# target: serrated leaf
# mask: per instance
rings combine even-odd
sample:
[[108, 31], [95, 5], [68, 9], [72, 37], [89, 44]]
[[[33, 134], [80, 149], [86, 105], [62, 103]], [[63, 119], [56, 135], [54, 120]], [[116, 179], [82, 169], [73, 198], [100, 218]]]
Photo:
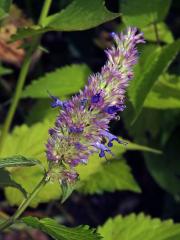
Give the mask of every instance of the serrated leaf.
[[[168, 43], [172, 43], [174, 40], [173, 36], [170, 30], [167, 25], [163, 22], [157, 24], [157, 28], [159, 40], [162, 42]], [[149, 41], [152, 41], [157, 42], [157, 39], [154, 27], [154, 25], [153, 24], [146, 26], [141, 29], [144, 34], [144, 38]]]
[[26, 217], [22, 219], [23, 222], [27, 224], [27, 225], [40, 230], [46, 233], [54, 239], [57, 240], [86, 240], [97, 240], [101, 239], [100, 235], [94, 231], [96, 230], [94, 229], [90, 229], [89, 226], [80, 226], [72, 228], [62, 225], [58, 224], [55, 220], [48, 218], [40, 219], [33, 217]]
[[80, 64], [82, 65], [74, 65], [63, 67], [52, 72], [46, 74], [45, 76], [33, 81], [30, 85], [26, 87], [22, 94], [22, 97], [43, 98], [47, 98], [48, 96], [47, 90], [48, 91], [53, 95], [58, 96], [65, 96], [79, 91], [79, 89], [83, 87], [85, 83], [90, 72], [90, 70], [86, 65]]
[[[20, 154], [32, 158], [39, 159], [46, 167], [47, 163], [45, 153], [45, 144], [47, 140], [48, 134], [48, 129], [54, 125], [47, 120], [41, 123], [35, 124], [30, 127], [23, 125], [20, 127], [16, 127], [11, 135], [8, 135], [0, 156], [1, 157], [5, 157], [9, 155]], [[42, 179], [43, 175], [42, 171], [39, 167], [35, 166], [24, 170], [23, 166], [16, 169], [10, 169], [12, 177], [17, 183], [21, 184], [26, 191], [30, 193], [33, 189], [36, 184]], [[61, 195], [60, 187], [58, 182], [54, 183], [49, 182], [45, 186], [37, 196], [38, 197], [34, 198], [30, 205], [34, 207], [43, 202], [47, 202], [54, 199], [59, 199]], [[97, 154], [90, 157], [88, 165], [82, 165], [78, 167], [78, 171], [80, 175], [80, 181], [87, 181], [90, 175], [97, 173], [106, 159], [99, 158]], [[7, 199], [11, 205], [19, 205], [23, 199], [21, 194], [16, 190], [8, 187], [5, 191]], [[131, 147], [127, 145], [126, 147], [123, 145], [114, 143], [112, 150], [116, 157], [120, 157], [126, 150], [133, 150], [141, 148], [139, 145]], [[111, 155], [107, 156], [109, 160], [113, 157]], [[26, 138], [29, 141], [25, 141]]]
[[0, 158], [0, 168], [12, 167], [27, 166], [27, 167], [29, 166], [33, 166], [41, 163], [38, 160], [27, 158], [23, 156], [19, 155], [16, 155], [14, 156], [2, 158]]
[[138, 28], [144, 27], [155, 22], [159, 22], [163, 20], [165, 18], [170, 6], [171, 2], [171, 0], [153, 0], [149, 1], [143, 0], [138, 0], [134, 1], [130, 0], [123, 0], [121, 5], [122, 17], [124, 23], [128, 26], [133, 26], [140, 27]]
[[166, 74], [161, 76], [160, 77], [147, 97], [144, 104], [144, 107], [150, 108], [161, 109], [173, 109], [180, 108], [180, 77], [174, 75], [170, 75]]
[[0, 169], [0, 188], [9, 187], [18, 188], [16, 189], [20, 190], [25, 197], [27, 196], [25, 189], [19, 184], [12, 180], [8, 171], [4, 169]]
[[109, 161], [105, 163], [100, 166], [97, 172], [89, 176], [90, 177], [86, 180], [81, 182], [80, 191], [84, 193], [92, 194], [97, 193], [101, 193], [105, 191], [112, 192], [116, 191], [117, 190], [128, 190], [136, 192], [141, 192], [141, 191], [138, 185], [134, 179], [129, 167], [126, 163], [125, 161], [121, 161], [117, 160], [115, 161]]
[[135, 109], [136, 113], [134, 118], [134, 122], [136, 120], [140, 113], [142, 109], [145, 100], [148, 95], [154, 84], [158, 79], [158, 78], [168, 67], [175, 57], [178, 52], [180, 48], [180, 40], [177, 40], [177, 41], [162, 48], [156, 48], [147, 57], [145, 64], [144, 64], [143, 68], [138, 65], [137, 68], [139, 71], [141, 68], [141, 72], [137, 71], [136, 70], [136, 75], [134, 80], [133, 80], [128, 92], [131, 101]]
[[50, 27], [55, 30], [61, 31], [73, 31], [89, 29], [99, 25], [107, 21], [109, 21], [119, 16], [121, 14], [119, 13], [113, 13], [107, 10], [105, 6], [104, 7], [105, 3], [103, 0], [89, 1], [79, 0], [75, 0], [70, 4], [63, 10], [59, 13], [50, 16], [45, 19], [43, 24], [46, 26]]
[[161, 221], [160, 219], [156, 218], [152, 218], [141, 213], [142, 214], [134, 215], [136, 214], [131, 214], [125, 217], [120, 216], [120, 215], [112, 219], [107, 220], [107, 221], [103, 226], [98, 228], [98, 232], [102, 235], [104, 240], [156, 240], [154, 239], [163, 240], [179, 240], [180, 238], [180, 224], [176, 224], [171, 220]]
[[121, 13], [113, 13], [107, 10], [107, 9], [104, 5], [104, 1], [102, 0], [91, 1], [77, 0], [73, 0], [65, 9], [60, 12], [50, 16], [45, 19], [42, 25], [43, 26], [34, 26], [30, 28], [28, 28], [20, 29], [17, 33], [12, 39], [15, 41], [19, 39], [30, 37], [49, 31], [73, 31], [84, 30], [92, 28], [97, 26], [103, 23], [111, 20], [121, 15], [119, 14]]

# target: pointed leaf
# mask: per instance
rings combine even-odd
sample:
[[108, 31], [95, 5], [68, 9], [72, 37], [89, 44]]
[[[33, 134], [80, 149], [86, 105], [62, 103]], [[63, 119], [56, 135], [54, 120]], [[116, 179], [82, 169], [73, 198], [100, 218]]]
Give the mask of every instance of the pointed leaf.
[[12, 167], [27, 166], [33, 166], [41, 163], [37, 160], [32, 159], [28, 158], [25, 157], [20, 155], [16, 155], [16, 156], [7, 157], [3, 158], [0, 158], [0, 168]]
[[140, 113], [142, 109], [145, 99], [160, 75], [166, 70], [177, 54], [180, 48], [180, 40], [177, 40], [177, 41], [162, 48], [157, 48], [153, 51], [152, 52], [147, 59], [146, 63], [144, 65], [144, 69], [141, 73], [141, 75], [137, 74], [136, 75], [134, 80], [133, 80], [128, 92], [129, 96], [134, 107], [136, 112], [134, 119], [135, 120], [136, 120]]
[[89, 29], [99, 25], [107, 21], [109, 21], [119, 16], [121, 14], [119, 13], [113, 13], [107, 10], [105, 6], [104, 7], [105, 3], [103, 0], [89, 1], [79, 0], [75, 0], [70, 4], [63, 10], [59, 13], [50, 16], [45, 19], [43, 24], [46, 26], [50, 27], [55, 30], [66, 31], [73, 31]]
[[84, 30], [92, 28], [97, 26], [103, 23], [111, 20], [120, 16], [120, 13], [113, 13], [108, 10], [105, 6], [105, 4], [104, 0], [89, 1], [79, 0], [74, 0], [64, 9], [60, 12], [52, 15], [46, 18], [43, 23], [42, 26], [34, 26], [30, 28], [28, 28], [20, 29], [17, 33], [13, 38], [14, 41], [24, 38], [37, 35], [49, 31], [73, 31]]
[[0, 169], [0, 188], [9, 187], [18, 188], [16, 189], [20, 190], [25, 197], [27, 196], [27, 194], [25, 190], [21, 185], [17, 183], [13, 180], [11, 178], [9, 172], [4, 169]]
[[95, 232], [95, 229], [91, 229], [87, 226], [80, 226], [72, 228], [64, 226], [59, 224], [54, 220], [49, 218], [45, 218], [40, 220], [38, 218], [32, 217], [26, 217], [22, 219], [23, 222], [27, 224], [27, 225], [40, 230], [46, 233], [54, 239], [57, 240], [86, 240], [97, 240], [101, 239], [100, 235]]

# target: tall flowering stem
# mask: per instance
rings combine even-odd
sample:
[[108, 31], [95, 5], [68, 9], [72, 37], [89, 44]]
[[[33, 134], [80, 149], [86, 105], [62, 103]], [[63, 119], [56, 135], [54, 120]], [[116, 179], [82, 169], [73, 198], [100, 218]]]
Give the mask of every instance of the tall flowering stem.
[[121, 142], [118, 138], [109, 132], [109, 122], [116, 117], [117, 113], [125, 109], [125, 93], [130, 81], [133, 77], [133, 65], [137, 64], [138, 52], [136, 46], [139, 43], [144, 43], [143, 35], [142, 33], [138, 33], [136, 28], [128, 28], [125, 34], [121, 33], [120, 34], [112, 33], [111, 35], [114, 41], [114, 45], [109, 49], [106, 50], [107, 60], [106, 64], [102, 67], [101, 72], [90, 76], [88, 82], [83, 91], [81, 91], [71, 99], [67, 101], [63, 101], [53, 96], [51, 96], [53, 100], [52, 107], [60, 107], [60, 112], [55, 122], [55, 126], [49, 130], [49, 138], [46, 147], [47, 158], [51, 169], [56, 169], [55, 174], [62, 184], [70, 184], [75, 182], [78, 178], [78, 174], [75, 169], [76, 166], [80, 164], [87, 164], [91, 154], [98, 152], [100, 157], [104, 157], [107, 153], [112, 154], [110, 149], [112, 146], [114, 141]]

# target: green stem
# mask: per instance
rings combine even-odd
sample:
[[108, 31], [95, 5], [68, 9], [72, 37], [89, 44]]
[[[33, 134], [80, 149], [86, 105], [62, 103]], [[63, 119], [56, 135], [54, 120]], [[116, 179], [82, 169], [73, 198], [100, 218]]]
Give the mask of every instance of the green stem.
[[1, 224], [0, 225], [0, 231], [4, 230], [5, 229], [14, 223], [18, 219], [28, 206], [32, 200], [39, 192], [48, 181], [47, 175], [46, 174], [43, 178], [37, 185], [28, 197], [28, 198], [25, 199], [22, 203], [17, 210], [14, 215], [7, 220]]
[[[15, 93], [12, 100], [12, 103], [9, 110], [7, 115], [5, 121], [1, 134], [0, 141], [0, 150], [3, 148], [4, 142], [8, 133], [10, 127], [15, 113], [19, 102], [24, 84], [27, 76], [31, 61], [31, 57], [34, 52], [37, 48], [39, 44], [40, 38], [40, 36], [36, 36], [33, 40], [30, 48], [27, 53], [23, 63], [21, 69], [18, 79], [16, 88]], [[38, 23], [39, 25], [43, 25], [43, 21], [44, 21], [48, 13], [52, 0], [45, 0], [42, 9], [39, 19]]]

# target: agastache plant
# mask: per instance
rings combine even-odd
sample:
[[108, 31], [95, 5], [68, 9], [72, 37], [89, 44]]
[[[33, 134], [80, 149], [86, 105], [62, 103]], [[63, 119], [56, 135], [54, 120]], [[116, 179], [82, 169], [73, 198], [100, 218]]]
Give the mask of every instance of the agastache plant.
[[137, 64], [138, 52], [136, 46], [139, 43], [144, 43], [143, 34], [138, 32], [136, 28], [128, 28], [125, 34], [121, 33], [120, 34], [112, 33], [111, 35], [115, 44], [105, 51], [107, 56], [107, 63], [102, 67], [101, 72], [90, 76], [88, 82], [83, 91], [80, 90], [79, 94], [75, 95], [69, 100], [63, 101], [53, 96], [51, 96], [53, 100], [51, 107], [60, 107], [60, 112], [55, 122], [55, 126], [49, 130], [49, 138], [46, 147], [46, 152], [50, 167], [58, 169], [58, 177], [61, 183], [71, 184], [75, 183], [78, 178], [78, 174], [75, 169], [76, 166], [80, 164], [87, 164], [89, 158], [93, 153], [98, 152], [100, 158], [105, 157], [106, 152], [111, 154], [111, 149], [114, 140], [121, 144], [122, 142], [119, 138], [109, 132], [109, 123], [111, 120], [116, 118], [117, 113], [125, 109], [125, 93], [130, 81], [133, 77], [133, 65]]

